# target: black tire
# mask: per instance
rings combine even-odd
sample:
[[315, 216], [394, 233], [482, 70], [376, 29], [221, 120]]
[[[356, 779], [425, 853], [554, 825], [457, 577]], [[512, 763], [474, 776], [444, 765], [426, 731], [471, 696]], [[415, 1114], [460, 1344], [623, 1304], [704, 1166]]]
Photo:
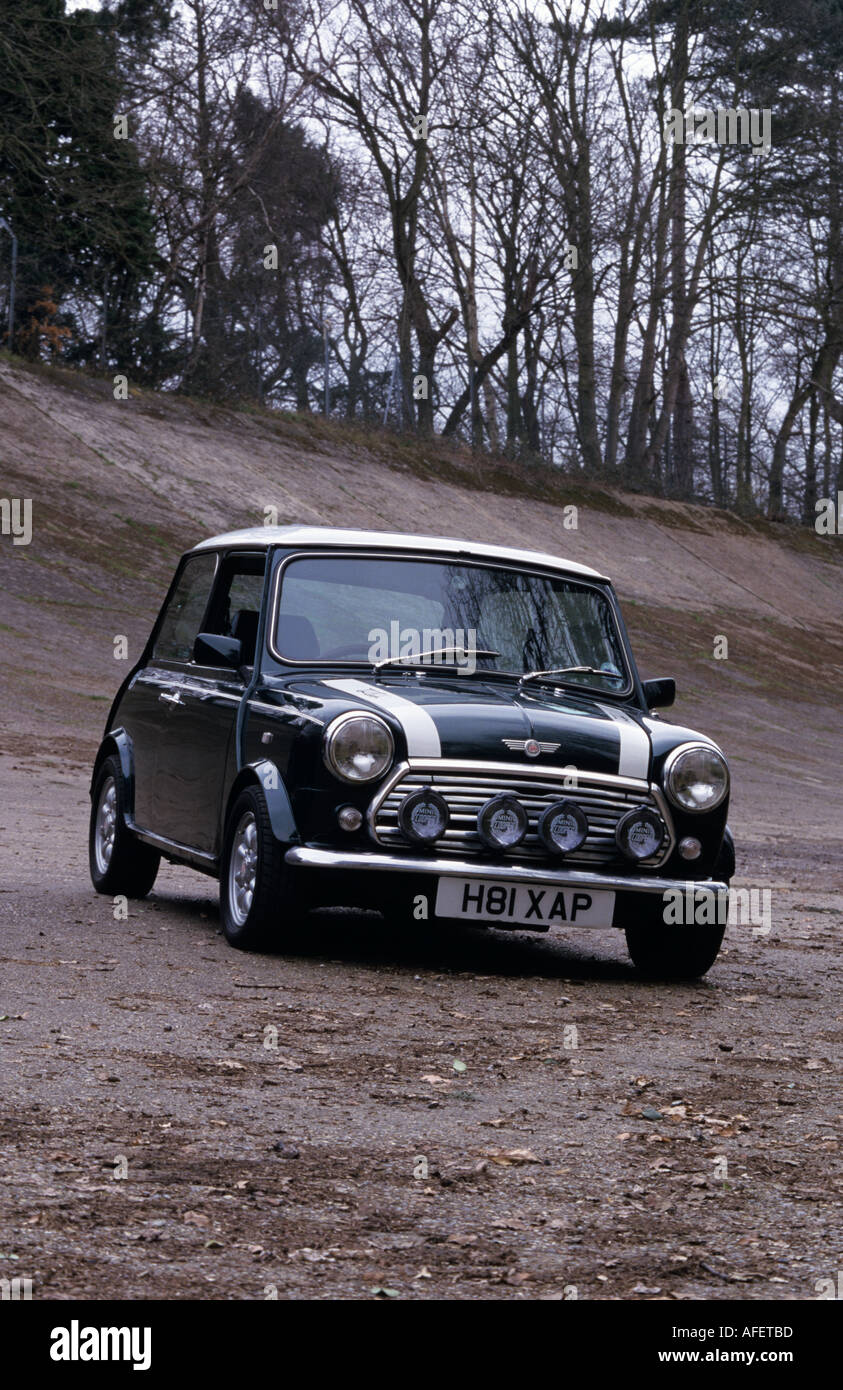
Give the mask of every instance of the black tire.
[[630, 957], [639, 973], [657, 979], [695, 979], [701, 977], [710, 969], [717, 957], [725, 932], [724, 925], [701, 925], [665, 924], [662, 918], [660, 903], [658, 908], [644, 907], [641, 918], [624, 929]]
[[291, 871], [284, 862], [284, 847], [274, 836], [263, 791], [255, 784], [244, 789], [234, 802], [227, 820], [220, 871], [220, 911], [223, 930], [228, 943], [239, 949], [258, 950], [281, 944], [283, 927], [288, 927], [295, 912], [295, 902], [291, 887]]
[[89, 866], [92, 883], [97, 892], [108, 895], [123, 895], [130, 898], [141, 898], [147, 895], [155, 882], [160, 863], [160, 853], [134, 836], [125, 823], [125, 813], [127, 805], [126, 786], [119, 760], [115, 755], [104, 760], [99, 770], [93, 790], [89, 832]]

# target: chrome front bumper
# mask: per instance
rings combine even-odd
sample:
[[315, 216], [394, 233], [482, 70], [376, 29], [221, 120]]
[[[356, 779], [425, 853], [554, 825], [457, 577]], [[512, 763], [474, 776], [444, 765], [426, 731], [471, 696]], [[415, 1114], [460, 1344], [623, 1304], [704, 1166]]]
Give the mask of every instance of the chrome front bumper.
[[295, 846], [286, 851], [285, 861], [292, 866], [321, 870], [330, 869], [446, 876], [519, 884], [540, 885], [662, 895], [666, 892], [693, 891], [697, 903], [703, 901], [701, 895], [714, 897], [729, 892], [727, 883], [714, 880], [677, 880], [651, 876], [637, 878], [558, 868], [535, 868], [519, 864], [503, 865], [474, 860], [403, 855], [368, 851], [341, 851]]

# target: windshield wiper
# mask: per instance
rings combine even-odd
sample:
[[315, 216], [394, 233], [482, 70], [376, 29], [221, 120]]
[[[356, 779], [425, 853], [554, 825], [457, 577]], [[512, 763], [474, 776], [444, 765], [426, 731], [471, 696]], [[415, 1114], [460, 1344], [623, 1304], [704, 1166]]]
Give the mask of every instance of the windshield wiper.
[[623, 680], [623, 676], [619, 673], [609, 672], [602, 669], [586, 665], [580, 665], [561, 668], [552, 668], [548, 670], [537, 670], [526, 673], [519, 678], [519, 684], [547, 677], [554, 677], [577, 673], [598, 675], [615, 680]]
[[[412, 664], [426, 661], [449, 653], [455, 656], [470, 657], [498, 657], [501, 653], [495, 650], [475, 649], [469, 652], [465, 648], [457, 646], [446, 646], [404, 656], [391, 656], [372, 663], [376, 676], [383, 668], [393, 665]], [[459, 666], [459, 662], [454, 660], [443, 664]]]

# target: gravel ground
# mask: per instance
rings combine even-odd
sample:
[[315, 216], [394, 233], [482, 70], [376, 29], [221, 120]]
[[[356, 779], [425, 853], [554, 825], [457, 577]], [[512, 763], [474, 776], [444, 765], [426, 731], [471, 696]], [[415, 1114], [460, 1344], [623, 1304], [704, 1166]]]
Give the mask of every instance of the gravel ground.
[[721, 957], [705, 981], [690, 986], [638, 982], [614, 932], [566, 932], [547, 937], [443, 931], [352, 912], [316, 913], [285, 955], [248, 956], [230, 950], [221, 936], [213, 881], [164, 865], [152, 896], [115, 922], [111, 901], [91, 893], [85, 857], [86, 769], [2, 758], [7, 862], [0, 904], [4, 1097], [0, 1273], [32, 1278], [34, 1298], [197, 1298], [809, 1299], [841, 1266], [839, 878], [830, 877], [833, 843], [743, 838], [740, 883], [771, 886], [772, 926], [767, 935], [733, 924]]

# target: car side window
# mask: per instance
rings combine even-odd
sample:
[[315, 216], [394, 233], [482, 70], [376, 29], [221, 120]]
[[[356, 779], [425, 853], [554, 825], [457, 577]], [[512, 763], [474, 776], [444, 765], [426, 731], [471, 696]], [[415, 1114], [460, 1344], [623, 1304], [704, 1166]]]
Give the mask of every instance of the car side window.
[[262, 600], [267, 553], [232, 553], [225, 558], [220, 568], [209, 612], [205, 620], [205, 631], [219, 635], [237, 638], [241, 643], [241, 665], [254, 665], [257, 633]]
[[164, 613], [152, 654], [154, 658], [184, 661], [191, 659], [195, 639], [200, 630], [208, 604], [217, 561], [216, 554], [211, 553], [195, 556], [187, 560]]
[[257, 615], [260, 611], [263, 587], [263, 573], [258, 575], [248, 574], [238, 574], [233, 577], [228, 593], [228, 603], [223, 620], [226, 625], [225, 635], [236, 635], [233, 629], [238, 613], [249, 612]]

